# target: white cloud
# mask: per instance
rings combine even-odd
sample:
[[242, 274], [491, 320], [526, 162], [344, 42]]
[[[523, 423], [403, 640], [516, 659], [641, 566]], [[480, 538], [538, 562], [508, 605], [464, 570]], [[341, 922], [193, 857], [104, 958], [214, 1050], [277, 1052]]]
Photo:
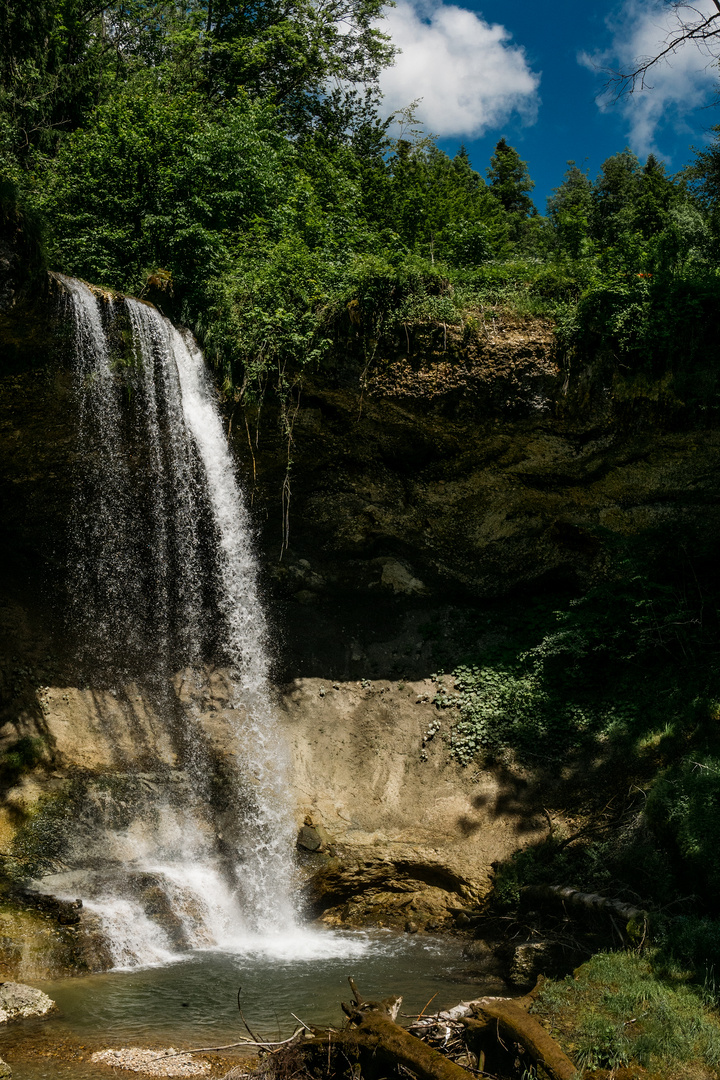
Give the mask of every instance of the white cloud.
[[396, 7], [387, 9], [382, 28], [402, 51], [393, 67], [386, 69], [380, 80], [388, 113], [407, 106], [415, 99], [422, 98], [416, 114], [432, 132], [440, 136], [480, 137], [489, 129], [499, 128], [514, 111], [527, 123], [534, 123], [537, 113], [540, 76], [530, 71], [523, 48], [511, 43], [511, 35], [503, 26], [488, 23], [475, 13], [455, 5], [399, 0]]
[[[641, 158], [651, 152], [664, 157], [658, 143], [664, 127], [668, 126], [677, 132], [690, 132], [686, 118], [692, 111], [708, 102], [717, 85], [717, 68], [711, 65], [711, 57], [692, 43], [683, 46], [650, 69], [645, 80], [645, 88], [616, 100], [611, 86], [597, 101], [602, 110], [618, 109], [625, 118], [631, 147]], [[680, 22], [685, 19], [696, 22], [699, 17], [718, 11], [711, 0], [699, 0], [691, 6], [671, 7], [660, 0], [626, 0], [620, 11], [605, 21], [613, 36], [612, 44], [608, 49], [591, 54], [583, 53], [577, 58], [584, 66], [605, 71], [630, 71], [637, 66], [637, 61], [657, 55], [671, 35], [677, 32]]]

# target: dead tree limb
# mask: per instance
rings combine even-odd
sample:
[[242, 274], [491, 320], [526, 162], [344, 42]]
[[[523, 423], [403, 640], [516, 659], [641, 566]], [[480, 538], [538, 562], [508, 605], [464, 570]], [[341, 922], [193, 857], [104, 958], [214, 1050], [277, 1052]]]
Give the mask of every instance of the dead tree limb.
[[[381, 1002], [364, 1001], [354, 982], [349, 979], [354, 998], [352, 1005], [341, 1005], [349, 1020], [347, 1028], [341, 1032], [314, 1030], [312, 1039], [302, 1040], [305, 1046], [329, 1051], [330, 1040], [349, 1057], [369, 1056], [384, 1066], [404, 1066], [420, 1080], [470, 1080], [474, 1074], [394, 1022], [402, 999], [397, 997], [387, 998]], [[543, 1068], [551, 1080], [577, 1080], [576, 1068], [557, 1043], [538, 1021], [527, 1012], [542, 984], [540, 979], [534, 990], [521, 999], [483, 998], [463, 1006], [457, 1019], [451, 1015], [457, 1011], [422, 1018], [422, 1025], [429, 1025], [427, 1034], [431, 1035], [433, 1027], [443, 1028], [453, 1039], [464, 1032], [465, 1041], [476, 1043], [479, 1070], [485, 1068], [485, 1053], [499, 1047], [499, 1053], [505, 1053], [505, 1044], [519, 1044], [529, 1060]], [[472, 1010], [473, 1018], [466, 1015]], [[416, 1030], [422, 1029], [419, 1021]]]
[[648, 81], [651, 71], [661, 62], [668, 59], [687, 43], [692, 43], [709, 58], [708, 63], [716, 62], [718, 54], [718, 40], [720, 36], [720, 0], [712, 0], [716, 12], [705, 13], [685, 0], [677, 0], [668, 6], [674, 13], [674, 25], [666, 24], [666, 36], [653, 55], [637, 56], [629, 70], [612, 72], [608, 87], [615, 85], [617, 96], [651, 88]]
[[[364, 1001], [353, 980], [349, 979], [353, 995], [352, 1005], [342, 1004], [343, 1010], [348, 1017], [349, 1023], [345, 1031], [332, 1033], [332, 1041], [348, 1055], [368, 1054], [392, 1065], [401, 1065], [410, 1070], [421, 1080], [470, 1080], [470, 1073], [414, 1036], [395, 1022], [402, 1001], [401, 997], [389, 997], [380, 1002]], [[328, 1033], [316, 1030], [313, 1043], [318, 1047], [327, 1045]]]
[[381, 1012], [366, 1011], [358, 1014], [341, 1037], [344, 1049], [357, 1052], [367, 1051], [393, 1065], [401, 1065], [410, 1070], [421, 1080], [469, 1080], [469, 1072], [409, 1033]]
[[573, 1063], [561, 1049], [559, 1045], [538, 1021], [510, 999], [488, 999], [483, 1003], [476, 1006], [477, 1018], [461, 1020], [469, 1036], [485, 1042], [491, 1032], [508, 1041], [518, 1043], [525, 1051], [534, 1064], [541, 1066], [552, 1080], [576, 1080], [578, 1073]]

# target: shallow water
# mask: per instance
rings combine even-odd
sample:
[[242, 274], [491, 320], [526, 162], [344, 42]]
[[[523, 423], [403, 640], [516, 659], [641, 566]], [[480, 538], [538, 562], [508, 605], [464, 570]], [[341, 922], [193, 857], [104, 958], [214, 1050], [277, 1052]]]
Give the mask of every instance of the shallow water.
[[4, 1034], [0, 1052], [13, 1068], [14, 1080], [43, 1080], [137, 1075], [86, 1063], [92, 1050], [113, 1046], [219, 1046], [247, 1036], [236, 1007], [239, 987], [243, 1012], [250, 1026], [266, 1039], [288, 1036], [297, 1025], [292, 1012], [309, 1024], [341, 1024], [340, 1001], [350, 999], [347, 977], [352, 975], [364, 997], [377, 998], [399, 993], [403, 995], [402, 1013], [417, 1014], [433, 999], [430, 1012], [491, 991], [464, 976], [469, 966], [461, 957], [462, 942], [424, 936], [398, 936], [387, 933], [335, 932], [308, 929], [287, 937], [249, 944], [245, 953], [194, 952], [168, 965], [37, 984], [57, 1002], [60, 1012], [45, 1022], [14, 1026]]

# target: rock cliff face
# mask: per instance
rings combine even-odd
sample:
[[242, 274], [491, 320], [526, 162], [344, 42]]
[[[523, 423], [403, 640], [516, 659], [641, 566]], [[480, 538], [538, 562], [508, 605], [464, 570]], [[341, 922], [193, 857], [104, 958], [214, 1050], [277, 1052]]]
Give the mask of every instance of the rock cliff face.
[[[293, 404], [288, 546], [281, 559], [282, 501], [289, 447], [273, 407], [227, 409], [228, 427], [256, 522], [275, 645], [277, 695], [291, 747], [293, 799], [299, 829], [305, 819], [327, 837], [316, 852], [303, 855], [309, 911], [331, 922], [372, 920], [400, 927], [443, 926], [459, 906], [476, 904], [488, 887], [492, 866], [546, 827], [533, 787], [496, 769], [477, 773], [448, 763], [443, 745], [421, 746], [435, 712], [430, 679], [465, 612], [539, 589], [581, 587], [603, 574], [611, 540], [674, 524], [717, 533], [720, 432], [701, 426], [670, 382], [623, 378], [605, 361], [575, 372], [558, 363], [549, 324], [497, 314], [463, 336], [450, 327], [421, 327], [364, 373], [339, 356], [335, 370], [308, 376]], [[63, 616], [67, 593], [66, 540], [75, 451], [75, 419], [56, 299], [50, 286], [45, 296], [21, 299], [0, 314], [0, 659], [1, 851], [42, 795], [62, 790], [69, 776], [148, 768], [152, 755], [172, 773], [173, 747], [157, 745], [152, 702], [135, 686], [121, 694], [76, 685]], [[204, 713], [209, 739], [222, 757], [223, 676], [211, 676]], [[37, 747], [20, 764], [6, 752], [20, 745]]]
[[[688, 407], [670, 376], [657, 380], [620, 374], [606, 357], [577, 368], [557, 362], [551, 326], [541, 320], [521, 320], [497, 313], [488, 327], [463, 336], [451, 328], [428, 327], [415, 331], [411, 350], [377, 360], [360, 392], [358, 373], [311, 375], [302, 387], [292, 433], [288, 551], [279, 560], [283, 523], [279, 509], [289, 448], [269, 407], [256, 416], [232, 415], [231, 425], [237, 456], [248, 483], [269, 575], [285, 599], [283, 649], [288, 672], [323, 676], [426, 675], [433, 669], [419, 630], [430, 609], [480, 604], [492, 598], [558, 588], [582, 589], [605, 573], [609, 551], [617, 540], [673, 527], [705, 530], [710, 537], [719, 524], [718, 487], [720, 432], [702, 422], [701, 413]], [[385, 651], [377, 644], [379, 626], [385, 626]]]

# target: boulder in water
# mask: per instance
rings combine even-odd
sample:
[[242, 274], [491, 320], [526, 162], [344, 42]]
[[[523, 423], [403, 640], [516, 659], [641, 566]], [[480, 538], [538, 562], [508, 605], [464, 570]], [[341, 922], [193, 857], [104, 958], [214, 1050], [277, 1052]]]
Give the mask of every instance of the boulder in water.
[[41, 991], [21, 983], [3, 982], [0, 986], [0, 1024], [23, 1019], [41, 1017], [49, 1013], [56, 1007], [54, 1001]]
[[11, 1080], [12, 1076], [12, 1071], [9, 1065], [2, 1059], [0, 1059], [0, 1080]]

